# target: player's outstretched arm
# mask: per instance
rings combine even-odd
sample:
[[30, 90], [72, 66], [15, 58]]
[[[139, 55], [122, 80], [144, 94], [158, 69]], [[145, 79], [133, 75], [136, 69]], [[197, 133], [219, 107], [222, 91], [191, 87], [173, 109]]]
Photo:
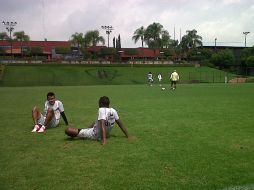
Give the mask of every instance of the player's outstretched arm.
[[121, 129], [122, 131], [129, 140], [136, 140], [136, 137], [132, 135], [129, 134], [127, 129], [126, 129], [120, 119], [119, 119], [117, 120], [116, 121], [116, 122]]
[[121, 120], [119, 119], [117, 120], [116, 121], [116, 122], [121, 129], [123, 133], [124, 133], [127, 138], [131, 137], [130, 136], [128, 133], [127, 129], [125, 128]]

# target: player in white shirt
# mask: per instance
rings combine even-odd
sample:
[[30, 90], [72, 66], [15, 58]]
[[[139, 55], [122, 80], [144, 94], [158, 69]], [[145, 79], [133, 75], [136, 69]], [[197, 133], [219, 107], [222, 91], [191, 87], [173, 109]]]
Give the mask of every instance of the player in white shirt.
[[152, 86], [153, 80], [153, 75], [150, 71], [147, 75], [148, 84], [151, 86]]
[[34, 123], [34, 127], [32, 131], [33, 132], [43, 132], [48, 128], [57, 127], [57, 126], [59, 123], [61, 117], [61, 115], [64, 120], [66, 125], [68, 125], [68, 121], [64, 112], [64, 110], [63, 103], [60, 101], [55, 99], [55, 95], [53, 92], [49, 92], [47, 95], [47, 99], [45, 103], [44, 114], [41, 114], [39, 110], [36, 106], [32, 109], [32, 116]]
[[109, 108], [109, 106], [110, 102], [108, 97], [106, 96], [102, 96], [99, 100], [99, 107], [97, 120], [91, 124], [92, 125], [88, 128], [81, 129], [75, 128], [66, 128], [65, 132], [67, 136], [74, 137], [78, 137], [87, 139], [100, 140], [101, 140], [102, 144], [106, 144], [106, 138], [110, 136], [110, 133], [113, 127], [115, 122], [116, 122], [121, 129], [124, 134], [128, 139], [130, 137], [127, 130], [123, 125], [118, 115], [117, 111], [113, 108]]
[[159, 85], [161, 86], [162, 77], [163, 76], [159, 73], [157, 77], [158, 77]]

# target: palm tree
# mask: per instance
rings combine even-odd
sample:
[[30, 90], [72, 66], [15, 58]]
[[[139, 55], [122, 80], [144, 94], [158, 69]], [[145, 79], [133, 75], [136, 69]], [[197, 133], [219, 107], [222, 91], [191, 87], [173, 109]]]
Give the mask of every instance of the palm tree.
[[173, 44], [173, 42], [170, 38], [169, 32], [167, 30], [163, 30], [162, 32], [161, 39], [161, 48], [167, 48]]
[[104, 37], [99, 35], [99, 31], [97, 30], [94, 30], [86, 32], [86, 34], [84, 36], [85, 41], [86, 45], [90, 45], [95, 46], [99, 43], [101, 42], [104, 46], [105, 42], [105, 41]]
[[2, 41], [8, 39], [8, 36], [6, 32], [0, 32], [0, 40]]
[[31, 38], [27, 35], [26, 35], [24, 31], [17, 31], [19, 32], [14, 32], [13, 37], [14, 35], [14, 41], [20, 41], [21, 43], [21, 54], [23, 54], [23, 42], [28, 42], [30, 39]]
[[13, 36], [15, 37], [14, 40], [19, 41], [29, 41], [30, 39], [31, 38], [27, 35], [26, 35], [24, 31], [20, 31], [18, 32], [14, 32]]
[[152, 23], [154, 24], [150, 24], [147, 28], [144, 35], [144, 40], [150, 49], [151, 48], [159, 48], [161, 45], [161, 40], [160, 36], [162, 35], [163, 27], [160, 23]]
[[190, 50], [195, 50], [197, 47], [202, 46], [202, 37], [198, 35], [197, 36], [197, 32], [194, 28], [193, 30], [187, 30], [186, 32], [187, 34], [182, 37], [182, 42], [181, 40], [180, 47], [181, 47], [183, 52], [182, 51], [184, 58], [185, 56], [188, 60], [191, 56], [191, 52], [194, 52]]
[[132, 41], [133, 39], [136, 44], [138, 40], [141, 40], [142, 44], [142, 49], [144, 46], [144, 41], [145, 29], [142, 25], [140, 28], [136, 29], [136, 30], [133, 35], [132, 39]]
[[199, 46], [202, 46], [202, 37], [198, 35], [197, 36], [197, 32], [194, 28], [193, 30], [187, 30], [186, 32], [187, 34], [183, 36], [181, 43], [182, 48], [186, 50], [193, 48], [194, 49]]
[[72, 34], [71, 39], [72, 40], [70, 40], [73, 45], [78, 47], [79, 50], [81, 46], [82, 48], [83, 46], [85, 41], [83, 37], [83, 33], [77, 33], [77, 32], [74, 34]]

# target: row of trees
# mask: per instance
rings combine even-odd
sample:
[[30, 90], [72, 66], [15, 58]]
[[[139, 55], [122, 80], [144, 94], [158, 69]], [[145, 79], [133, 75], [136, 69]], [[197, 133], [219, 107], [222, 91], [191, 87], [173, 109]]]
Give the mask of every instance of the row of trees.
[[100, 43], [105, 44], [105, 40], [103, 36], [100, 36], [99, 31], [97, 30], [92, 30], [85, 33], [86, 34], [76, 32], [75, 34], [72, 34], [71, 38], [71, 42], [72, 42], [74, 46], [76, 46], [80, 48], [82, 47], [95, 46]]
[[170, 48], [168, 47], [180, 48], [185, 51], [201, 46], [202, 46], [202, 37], [198, 35], [197, 36], [197, 31], [195, 29], [186, 31], [186, 35], [184, 35], [179, 44], [178, 40], [173, 40], [169, 34], [169, 32], [162, 27], [164, 26], [159, 23], [155, 23], [151, 24], [147, 27], [142, 26], [135, 31], [132, 37], [132, 41], [133, 39], [136, 44], [139, 41], [141, 41], [142, 45], [143, 48], [145, 43], [149, 48]]
[[[166, 49], [171, 47], [180, 49], [183, 51], [189, 51], [190, 49], [194, 49], [202, 45], [202, 37], [198, 35], [195, 29], [186, 31], [186, 35], [184, 35], [179, 44], [178, 40], [173, 40], [169, 34], [169, 32], [163, 28], [163, 26], [159, 23], [152, 23], [147, 27], [141, 26], [140, 28], [136, 29], [131, 39], [136, 43], [140, 40], [143, 48], [146, 44], [148, 48], [159, 49], [165, 48]], [[85, 33], [85, 34], [77, 32], [71, 36], [71, 40], [72, 44], [78, 47], [83, 48], [81, 47], [95, 46], [100, 43], [104, 45], [106, 40], [100, 35], [98, 30], [92, 30]], [[114, 47], [119, 48], [121, 43], [120, 34], [117, 39], [113, 38]]]
[[[13, 39], [9, 36], [8, 35], [6, 32], [0, 32], [0, 40], [2, 41], [6, 40], [10, 42], [16, 41], [20, 41], [21, 43], [21, 51], [22, 49], [21, 54], [25, 53], [23, 51], [23, 42], [27, 42], [31, 40], [30, 39], [29, 35], [25, 34], [25, 32], [23, 31], [17, 31], [19, 32], [14, 32], [13, 35], [14, 38]], [[28, 49], [26, 49], [26, 54], [33, 54], [37, 52], [39, 48], [35, 47], [37, 48], [31, 48], [31, 47]], [[0, 53], [4, 53], [6, 51], [2, 48], [0, 48]]]
[[[179, 44], [178, 40], [173, 40], [169, 34], [169, 32], [163, 28], [163, 26], [159, 23], [153, 23], [146, 28], [142, 26], [135, 31], [132, 38], [136, 44], [140, 39], [142, 43], [143, 48], [145, 43], [149, 48], [165, 48], [174, 47], [174, 48], [178, 47], [185, 51], [202, 45], [202, 37], [198, 35], [196, 30], [188, 30], [186, 35], [183, 36], [181, 41]], [[100, 43], [104, 45], [105, 41], [104, 37], [100, 35], [98, 30], [89, 30], [85, 34], [77, 32], [71, 35], [71, 41], [73, 45], [80, 48], [85, 47], [98, 45]], [[31, 37], [27, 36], [23, 30], [18, 32], [14, 32], [13, 37], [14, 35], [14, 41], [20, 41], [22, 42], [29, 41]], [[8, 36], [6, 32], [0, 32], [0, 40], [11, 40], [9, 36]], [[116, 40], [114, 37], [113, 42], [114, 46], [119, 48], [121, 45], [120, 34]]]
[[[19, 32], [14, 32], [13, 37], [15, 38], [11, 40], [24, 42], [26, 41], [29, 41], [30, 39], [29, 35], [25, 34], [25, 32], [23, 31], [17, 31]], [[10, 41], [11, 39], [6, 32], [0, 32], [0, 39], [1, 41], [6, 40]]]
[[[195, 29], [191, 30], [187, 30], [185, 35], [182, 37], [181, 41], [171, 39], [168, 31], [159, 23], [152, 23], [146, 27], [142, 26], [134, 31], [132, 39], [136, 44], [140, 40], [142, 47], [146, 46], [153, 49], [159, 49], [165, 53], [163, 57], [171, 58], [174, 56], [186, 59], [187, 60], [197, 60], [205, 62], [209, 62], [217, 66], [221, 65], [225, 67], [232, 65], [236, 62], [235, 57], [232, 51], [228, 50], [216, 51], [199, 48], [197, 47], [202, 47], [202, 37], [198, 35]], [[88, 52], [84, 50], [84, 47], [95, 46], [99, 44], [105, 44], [105, 40], [103, 36], [100, 36], [99, 30], [89, 30], [85, 34], [77, 32], [71, 35], [71, 39], [70, 40], [72, 44], [80, 49], [81, 53], [85, 56], [92, 57]], [[241, 59], [241, 63], [247, 66], [254, 66], [254, 47], [252, 48], [245, 48], [242, 52]], [[121, 48], [121, 40], [119, 34], [118, 38], [114, 38], [113, 40], [114, 48], [113, 48], [103, 48], [100, 54], [108, 55], [118, 53], [113, 49], [116, 48]], [[30, 38], [23, 30], [18, 32], [14, 32], [12, 41], [28, 42]], [[0, 40], [11, 40], [6, 32], [0, 32]], [[42, 52], [42, 48], [30, 48], [26, 53], [30, 52], [37, 53]], [[56, 47], [57, 52], [65, 53], [69, 53], [71, 49], [67, 49]], [[129, 54], [133, 54], [133, 55], [137, 52], [129, 50]]]

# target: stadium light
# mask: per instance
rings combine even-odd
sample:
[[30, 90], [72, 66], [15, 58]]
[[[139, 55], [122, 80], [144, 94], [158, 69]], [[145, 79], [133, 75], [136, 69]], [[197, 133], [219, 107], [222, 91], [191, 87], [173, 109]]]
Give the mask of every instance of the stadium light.
[[246, 36], [251, 32], [243, 32], [243, 33], [245, 36], [245, 48], [246, 46]]
[[101, 26], [102, 29], [106, 30], [106, 34], [108, 35], [108, 48], [109, 46], [109, 36], [112, 31], [113, 30], [114, 30], [112, 26]]
[[11, 36], [13, 29], [14, 31], [14, 26], [18, 23], [16, 22], [12, 22], [6, 21], [8, 22], [5, 21], [1, 22], [5, 25], [6, 29], [9, 33], [9, 35], [11, 46], [11, 56], [12, 54], [12, 34]]

